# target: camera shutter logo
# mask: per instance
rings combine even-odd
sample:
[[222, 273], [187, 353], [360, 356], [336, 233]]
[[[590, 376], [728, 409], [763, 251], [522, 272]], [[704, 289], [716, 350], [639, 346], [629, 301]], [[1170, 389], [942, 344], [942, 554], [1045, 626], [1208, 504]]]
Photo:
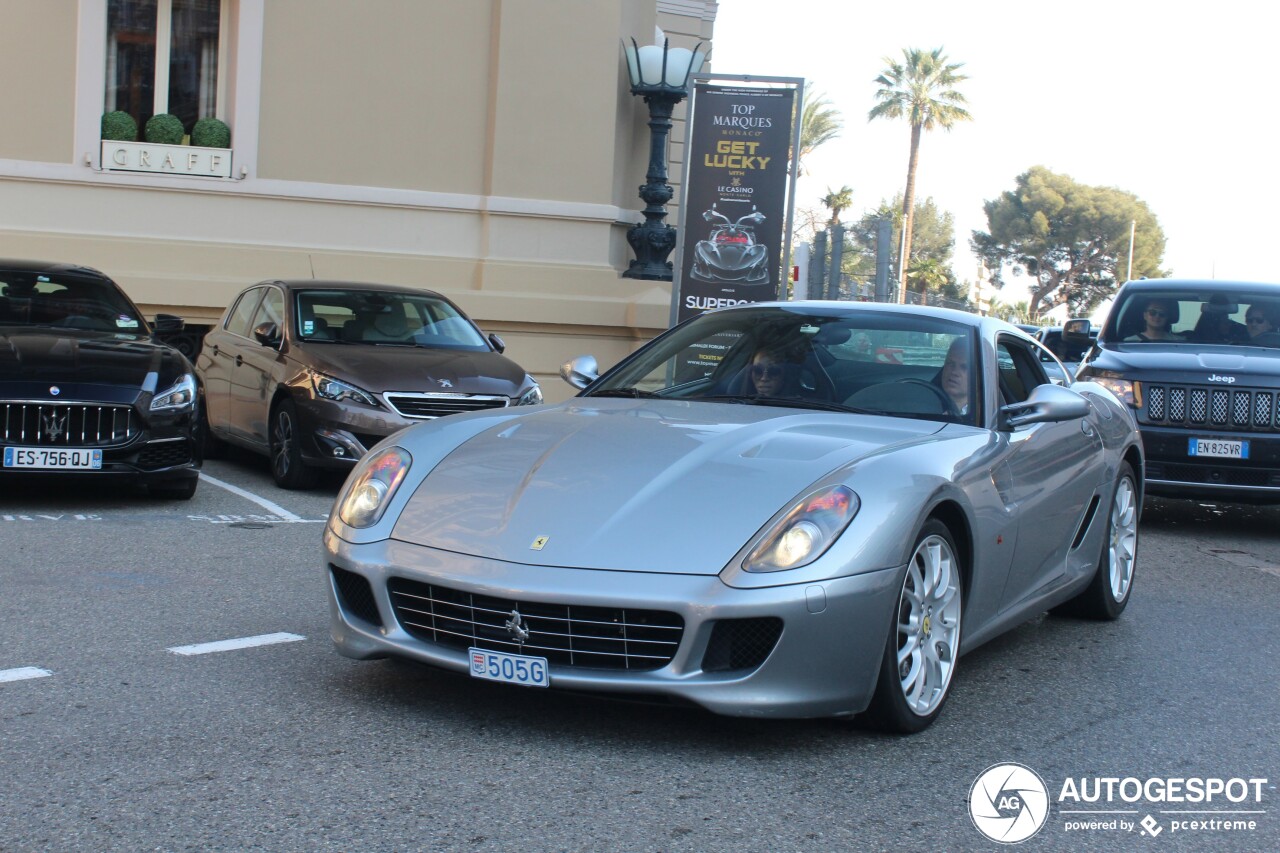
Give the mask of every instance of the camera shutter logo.
[[1034, 771], [1023, 765], [1015, 763], [1002, 763], [991, 766], [976, 778], [971, 788], [968, 802], [971, 819], [978, 831], [991, 840], [1001, 843], [1012, 844], [1024, 841], [1035, 835], [1046, 823], [1049, 811], [1049, 798], [1047, 788], [1042, 778]]

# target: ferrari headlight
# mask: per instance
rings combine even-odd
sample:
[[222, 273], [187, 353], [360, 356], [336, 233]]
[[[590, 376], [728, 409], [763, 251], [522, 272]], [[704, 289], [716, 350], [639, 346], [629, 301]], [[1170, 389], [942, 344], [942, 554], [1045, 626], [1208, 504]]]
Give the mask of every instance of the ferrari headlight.
[[860, 507], [859, 497], [844, 485], [835, 485], [814, 492], [801, 500], [773, 526], [743, 563], [743, 569], [752, 572], [771, 572], [796, 568], [813, 562], [824, 553], [850, 523]]
[[1086, 379], [1106, 388], [1122, 401], [1134, 408], [1142, 408], [1141, 383], [1137, 381], [1129, 380], [1110, 375], [1101, 374], [1088, 377]]
[[345, 490], [338, 502], [338, 516], [347, 525], [354, 528], [367, 528], [377, 523], [380, 519], [404, 478], [412, 462], [411, 455], [404, 449], [393, 446], [382, 450], [361, 462], [360, 466], [352, 473]]
[[151, 411], [164, 410], [178, 410], [190, 407], [194, 401], [196, 388], [194, 378], [189, 374], [184, 374], [170, 387], [154, 396], [150, 405]]
[[518, 399], [515, 404], [516, 406], [533, 405], [541, 404], [543, 401], [543, 396], [540, 387], [535, 383], [531, 388], [523, 393]]
[[317, 372], [312, 372], [311, 378], [317, 395], [324, 399], [336, 401], [352, 401], [377, 408], [379, 404], [372, 394], [358, 387]]

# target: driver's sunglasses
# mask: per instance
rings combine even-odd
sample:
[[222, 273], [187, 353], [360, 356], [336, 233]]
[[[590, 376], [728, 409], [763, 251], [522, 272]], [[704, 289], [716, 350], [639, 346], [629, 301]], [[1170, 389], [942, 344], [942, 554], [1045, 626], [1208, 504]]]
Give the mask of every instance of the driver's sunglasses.
[[1257, 315], [1250, 315], [1246, 317], [1246, 323], [1251, 325], [1254, 324], [1262, 324], [1267, 322], [1265, 317]]
[[1165, 310], [1157, 308], [1148, 308], [1145, 312], [1149, 315], [1157, 317], [1166, 317], [1170, 315]]
[[783, 375], [783, 365], [753, 365], [751, 368], [751, 375], [754, 379], [779, 378]]

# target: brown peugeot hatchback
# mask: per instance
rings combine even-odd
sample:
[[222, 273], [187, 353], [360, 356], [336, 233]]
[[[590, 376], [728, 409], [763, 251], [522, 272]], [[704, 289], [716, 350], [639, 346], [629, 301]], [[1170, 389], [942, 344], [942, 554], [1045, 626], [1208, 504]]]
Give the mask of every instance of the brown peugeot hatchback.
[[283, 488], [304, 488], [313, 484], [318, 468], [349, 467], [380, 440], [414, 423], [455, 413], [543, 402], [539, 386], [523, 368], [501, 354], [506, 346], [496, 335], [485, 336], [461, 310], [442, 295], [419, 289], [367, 283], [271, 280], [247, 288], [231, 304], [216, 327], [206, 335], [196, 366], [206, 456], [216, 455], [225, 441], [269, 456], [274, 479]]

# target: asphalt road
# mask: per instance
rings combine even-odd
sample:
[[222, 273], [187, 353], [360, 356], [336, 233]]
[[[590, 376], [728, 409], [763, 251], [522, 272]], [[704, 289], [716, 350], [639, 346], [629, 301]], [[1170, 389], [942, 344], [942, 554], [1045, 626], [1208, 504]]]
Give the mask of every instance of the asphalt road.
[[[1279, 850], [1280, 509], [1150, 500], [1143, 520], [1134, 598], [1119, 622], [1094, 623], [1042, 616], [963, 658], [948, 706], [934, 728], [911, 738], [885, 737], [839, 721], [763, 722], [497, 685], [401, 663], [348, 661], [334, 654], [328, 636], [319, 536], [340, 480], [301, 494], [275, 489], [262, 463], [248, 456], [210, 463], [194, 500], [170, 503], [98, 489], [5, 489], [0, 505], [0, 851], [728, 851], [1007, 850], [984, 838], [969, 815], [969, 788], [990, 765], [1015, 761], [1035, 771], [1048, 786], [1049, 810], [1043, 830], [1019, 847], [1029, 850]], [[1210, 803], [1063, 801], [1063, 786], [1127, 779], [1263, 779], [1260, 801], [1233, 803], [1220, 794]], [[1191, 821], [1251, 821], [1254, 829], [1191, 829]], [[222, 652], [185, 648], [229, 639], [242, 642]], [[1068, 828], [1072, 823], [1114, 821], [1118, 828]], [[1142, 834], [1147, 815], [1158, 835]]]

